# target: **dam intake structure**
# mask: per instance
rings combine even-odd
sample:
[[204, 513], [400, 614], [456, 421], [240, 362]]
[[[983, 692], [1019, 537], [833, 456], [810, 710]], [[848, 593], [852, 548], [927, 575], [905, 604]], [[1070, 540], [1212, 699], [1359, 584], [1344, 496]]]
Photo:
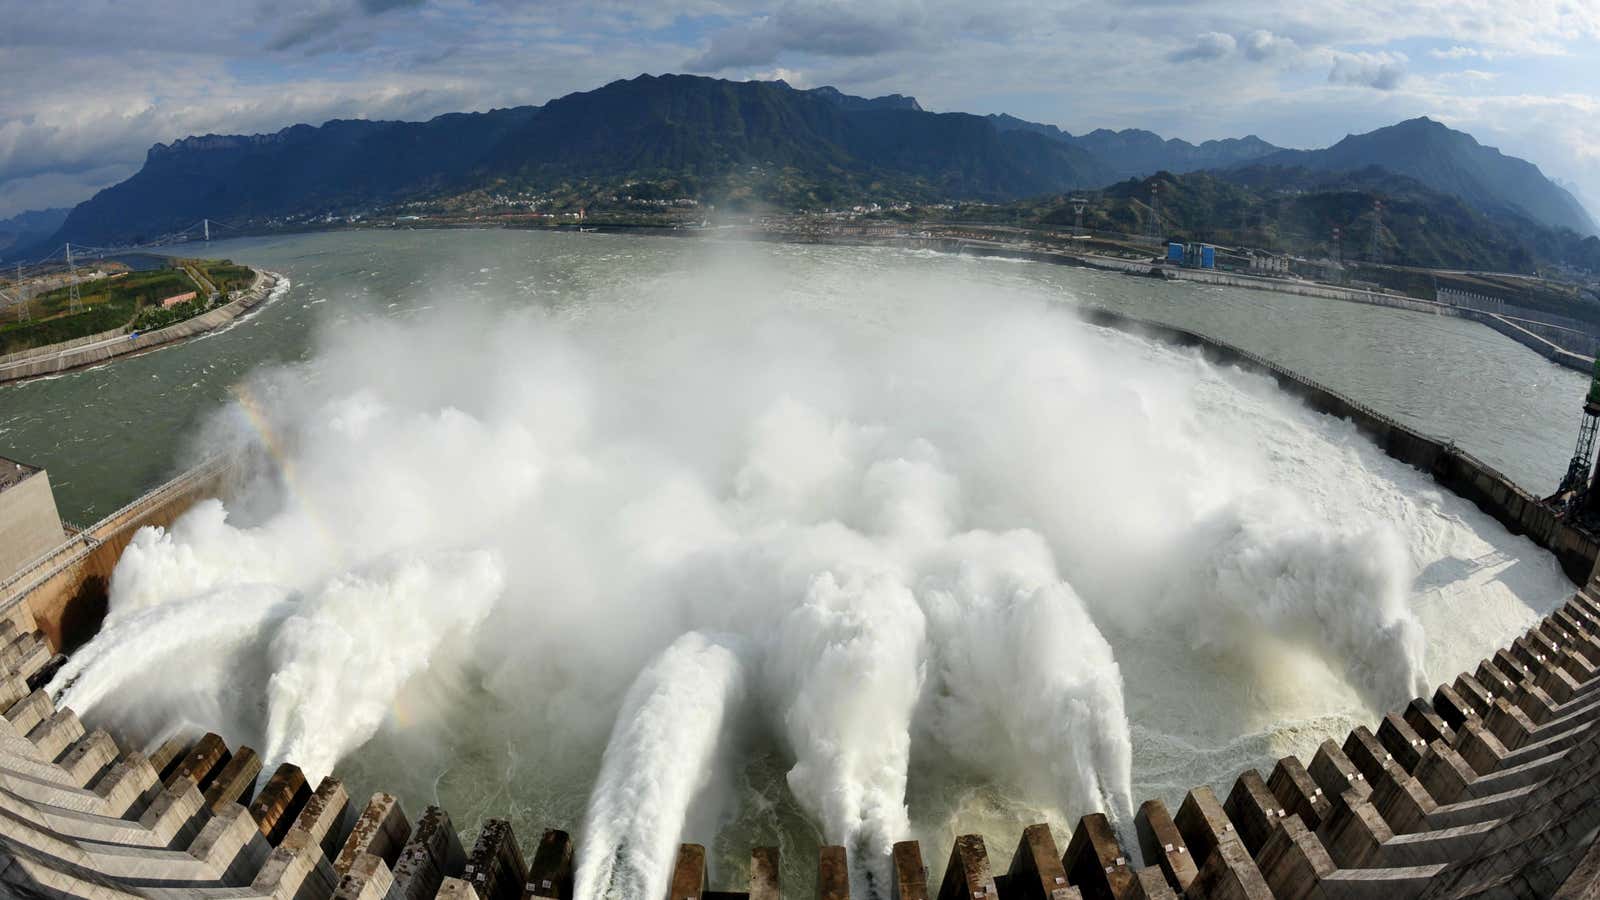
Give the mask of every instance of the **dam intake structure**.
[[[1023, 831], [1009, 865], [976, 835], [960, 836], [948, 851], [901, 840], [886, 858], [851, 858], [843, 847], [826, 847], [814, 861], [819, 898], [863, 897], [863, 870], [883, 870], [872, 895], [902, 898], [1152, 898], [1587, 896], [1600, 863], [1590, 848], [1600, 822], [1594, 787], [1600, 711], [1600, 604], [1585, 571], [1583, 534], [1541, 524], [1539, 505], [1486, 465], [1268, 363], [1190, 332], [1089, 314], [1090, 322], [1134, 330], [1269, 374], [1316, 409], [1349, 419], [1392, 456], [1416, 466], [1561, 556], [1566, 573], [1590, 585], [1487, 660], [1376, 723], [1324, 743], [1308, 758], [1284, 757], [1267, 773], [1246, 770], [1226, 791], [1196, 786], [1173, 811], [1157, 800], [1144, 803], [1121, 834], [1099, 813], [1080, 818], [1063, 847], [1045, 825]], [[31, 565], [10, 583], [0, 629], [0, 710], [0, 893], [29, 896], [176, 897], [565, 898], [575, 896], [575, 840], [554, 829], [521, 846], [508, 821], [488, 820], [469, 848], [446, 810], [429, 806], [414, 820], [393, 795], [378, 792], [364, 805], [335, 778], [313, 785], [300, 768], [246, 746], [231, 745], [218, 734], [184, 735], [137, 753], [99, 729], [90, 731], [46, 690], [61, 655], [97, 629], [106, 583], [120, 549], [139, 525], [171, 522], [227, 473], [214, 471], [179, 478]], [[665, 874], [668, 898], [782, 897], [778, 851], [753, 847], [747, 885], [713, 891], [703, 845], [683, 844]], [[949, 859], [942, 883], [929, 880], [926, 863]]]

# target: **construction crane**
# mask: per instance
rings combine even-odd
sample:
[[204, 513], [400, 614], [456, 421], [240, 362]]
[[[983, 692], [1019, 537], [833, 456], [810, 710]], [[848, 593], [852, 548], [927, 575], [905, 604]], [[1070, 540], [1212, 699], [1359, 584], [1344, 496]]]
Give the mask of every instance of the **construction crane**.
[[1595, 519], [1600, 505], [1600, 491], [1595, 490], [1592, 476], [1597, 436], [1600, 431], [1600, 360], [1597, 359], [1589, 390], [1583, 405], [1583, 416], [1576, 445], [1565, 475], [1555, 493], [1545, 500], [1572, 518], [1583, 520]]

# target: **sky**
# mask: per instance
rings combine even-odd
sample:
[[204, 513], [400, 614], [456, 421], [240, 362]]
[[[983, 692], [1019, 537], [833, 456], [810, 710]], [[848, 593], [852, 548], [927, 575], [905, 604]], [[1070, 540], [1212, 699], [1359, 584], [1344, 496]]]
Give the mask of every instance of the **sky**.
[[1011, 114], [1079, 132], [1136, 127], [1192, 141], [1253, 134], [1282, 147], [1313, 147], [1424, 114], [1534, 163], [1569, 188], [1600, 218], [1600, 0], [1412, 0], [1405, 2], [1254, 0], [982, 0], [659, 0], [649, 3], [591, 0], [91, 0], [64, 2], [0, 1], [0, 219], [30, 208], [73, 205], [138, 170], [150, 145], [203, 133], [256, 133], [336, 118], [421, 119], [448, 112], [537, 103], [643, 73], [691, 72], [734, 79], [783, 78], [799, 88], [830, 84], [854, 94], [910, 93], [928, 110]]

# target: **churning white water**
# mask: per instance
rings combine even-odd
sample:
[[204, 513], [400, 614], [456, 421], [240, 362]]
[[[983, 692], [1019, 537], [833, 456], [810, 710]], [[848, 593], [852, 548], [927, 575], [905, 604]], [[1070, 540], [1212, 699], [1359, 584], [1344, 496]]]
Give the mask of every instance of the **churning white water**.
[[412, 810], [442, 799], [467, 828], [478, 815], [512, 816], [522, 832], [555, 825], [578, 830], [580, 897], [660, 897], [677, 842], [700, 840], [727, 871], [756, 844], [780, 844], [804, 874], [803, 847], [842, 842], [863, 895], [881, 880], [892, 841], [986, 830], [1003, 861], [1021, 824], [1046, 818], [1060, 829], [1095, 808], [1124, 824], [1143, 795], [1165, 796], [1314, 745], [1452, 675], [1561, 598], [1569, 586], [1548, 556], [1370, 446], [1348, 424], [1310, 413], [1268, 383], [1134, 336], [1084, 326], [1059, 296], [993, 279], [984, 267], [776, 270], [704, 258], [686, 272], [597, 287], [552, 309], [483, 312], [431, 295], [432, 311], [400, 321], [362, 316], [328, 333], [311, 363], [259, 372], [209, 430], [210, 442], [249, 441], [273, 462], [231, 509], [204, 502], [166, 531], [141, 531], [116, 569], [105, 628], [59, 675], [52, 689], [82, 714], [150, 740], [176, 728], [211, 729], [318, 777], [336, 769], [365, 788], [394, 785]]

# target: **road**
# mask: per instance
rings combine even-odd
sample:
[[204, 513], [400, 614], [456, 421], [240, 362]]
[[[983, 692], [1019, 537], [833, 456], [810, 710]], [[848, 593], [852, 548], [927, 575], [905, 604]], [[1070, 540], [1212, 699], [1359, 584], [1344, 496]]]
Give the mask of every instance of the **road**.
[[59, 359], [67, 354], [76, 354], [128, 341], [133, 338], [135, 334], [120, 334], [113, 337], [90, 343], [62, 349], [51, 352], [33, 354], [11, 362], [0, 365], [0, 380], [4, 380], [7, 372], [18, 367], [35, 365], [40, 358], [54, 358]]

